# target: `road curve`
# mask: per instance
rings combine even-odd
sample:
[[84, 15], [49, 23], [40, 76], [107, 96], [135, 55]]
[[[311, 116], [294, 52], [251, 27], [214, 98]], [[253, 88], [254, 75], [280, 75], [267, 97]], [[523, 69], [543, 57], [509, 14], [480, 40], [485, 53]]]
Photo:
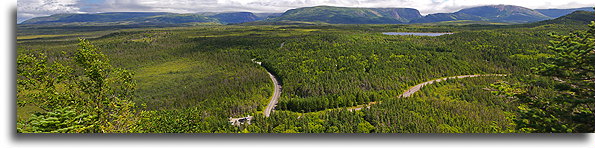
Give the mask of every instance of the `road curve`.
[[[271, 73], [270, 73], [267, 68], [267, 72], [269, 76], [273, 82], [274, 86], [274, 91], [269, 102], [264, 111], [264, 115], [267, 117], [269, 117], [271, 112], [272, 112], [276, 105], [280, 96], [282, 87], [275, 76]], [[261, 63], [263, 62], [258, 62], [254, 60], [256, 59], [252, 59], [252, 61], [259, 65], [263, 64]]]
[[[426, 85], [436, 83], [434, 82], [439, 82], [444, 81], [450, 79], [457, 79], [473, 77], [492, 76], [507, 76], [504, 74], [481, 74], [479, 75], [466, 75], [456, 76], [444, 78], [437, 79], [424, 82], [414, 86], [408, 89], [400, 95], [397, 97], [402, 98], [404, 98], [409, 97], [422, 88]], [[348, 110], [353, 111], [361, 110], [364, 107], [356, 107], [358, 108], [352, 108]], [[367, 108], [374, 104], [380, 103], [378, 102], [369, 102]]]

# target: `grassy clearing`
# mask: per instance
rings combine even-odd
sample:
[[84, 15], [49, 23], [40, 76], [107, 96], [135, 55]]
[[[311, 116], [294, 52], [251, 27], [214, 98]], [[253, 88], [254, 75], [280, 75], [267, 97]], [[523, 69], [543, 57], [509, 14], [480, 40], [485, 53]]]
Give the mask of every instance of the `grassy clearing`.
[[17, 36], [17, 40], [35, 39], [48, 38], [54, 37], [58, 37], [71, 36], [67, 34], [60, 34], [58, 35], [35, 35], [21, 36]]

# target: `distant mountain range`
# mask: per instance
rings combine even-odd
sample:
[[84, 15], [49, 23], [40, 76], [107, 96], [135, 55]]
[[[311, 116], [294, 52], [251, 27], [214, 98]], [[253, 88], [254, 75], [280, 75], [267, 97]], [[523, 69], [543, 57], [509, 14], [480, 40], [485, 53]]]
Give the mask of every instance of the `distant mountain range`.
[[545, 15], [553, 18], [557, 18], [571, 13], [577, 11], [593, 11], [595, 10], [591, 7], [586, 7], [582, 8], [566, 9], [534, 9], [537, 11]]
[[474, 21], [504, 23], [522, 23], [535, 22], [557, 18], [578, 11], [593, 11], [593, 8], [557, 9], [531, 9], [523, 7], [510, 5], [490, 5], [463, 9], [459, 11], [451, 13], [439, 13], [422, 16], [418, 10], [411, 8], [357, 8], [325, 6], [307, 7], [293, 9], [289, 10], [284, 13], [260, 13], [242, 12], [220, 13], [207, 13], [182, 14], [159, 12], [114, 12], [91, 14], [57, 14], [49, 16], [33, 18], [20, 24], [100, 24], [104, 23], [111, 24], [181, 24], [204, 23], [237, 24], [235, 23], [258, 22], [268, 23], [283, 22], [311, 22], [337, 24], [398, 24], [421, 23], [429, 23], [451, 21]]
[[446, 13], [430, 14], [420, 19], [415, 20], [411, 23], [427, 23], [447, 21], [467, 20], [478, 21], [498, 22], [503, 23], [523, 23], [540, 21], [550, 19], [552, 19], [552, 17], [547, 16], [535, 10], [523, 7], [518, 6], [506, 5], [492, 5], [490, 6], [483, 6], [464, 9], [453, 13]]
[[548, 24], [570, 24], [585, 25], [595, 20], [595, 12], [589, 11], [575, 11], [570, 14], [568, 14], [554, 19], [537, 22], [533, 23], [525, 24], [522, 25], [538, 26]]
[[315, 7], [308, 7], [289, 10], [278, 17], [269, 19], [265, 21], [293, 21], [316, 22], [322, 22], [334, 24], [399, 24], [408, 23], [412, 20], [421, 18], [422, 16], [418, 10], [410, 8], [352, 8], [342, 7], [320, 6]]
[[109, 13], [85, 14], [57, 14], [45, 17], [39, 17], [30, 19], [23, 22], [20, 24], [69, 24], [76, 23], [80, 24], [99, 23], [137, 24], [173, 24], [196, 23], [219, 23], [223, 24], [238, 23], [251, 22], [266, 19], [270, 16], [277, 16], [281, 14], [273, 13], [265, 13], [257, 14], [249, 12], [216, 13], [210, 13], [182, 14], [158, 12], [107, 12]]

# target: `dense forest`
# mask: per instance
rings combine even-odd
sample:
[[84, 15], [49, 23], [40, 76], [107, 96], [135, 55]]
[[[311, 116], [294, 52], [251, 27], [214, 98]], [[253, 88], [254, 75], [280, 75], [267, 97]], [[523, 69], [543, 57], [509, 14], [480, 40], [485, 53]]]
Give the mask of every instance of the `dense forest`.
[[[39, 28], [19, 31], [17, 39], [18, 54], [17, 65], [17, 132], [45, 132], [76, 133], [81, 132], [198, 133], [482, 133], [531, 132], [593, 132], [594, 119], [593, 88], [593, 42], [595, 27], [577, 23], [538, 22], [532, 25], [280, 25], [211, 25], [187, 27], [122, 29], [118, 30], [102, 29], [91, 32], [64, 29], [67, 34], [47, 34], [61, 28]], [[408, 98], [398, 98], [406, 89], [423, 82], [439, 78], [471, 74], [507, 74], [507, 77], [481, 77], [449, 80], [430, 85]], [[262, 114], [273, 92], [273, 85], [266, 71], [275, 75], [283, 86], [280, 101], [269, 118]], [[381, 34], [384, 32], [450, 32], [455, 34], [436, 36], [394, 36]], [[249, 124], [231, 125], [229, 118], [253, 116]], [[371, 102], [382, 102], [357, 111], [350, 111], [345, 108], [365, 105]], [[263, 66], [255, 64], [252, 60], [261, 61]], [[547, 104], [558, 101], [559, 105]]]

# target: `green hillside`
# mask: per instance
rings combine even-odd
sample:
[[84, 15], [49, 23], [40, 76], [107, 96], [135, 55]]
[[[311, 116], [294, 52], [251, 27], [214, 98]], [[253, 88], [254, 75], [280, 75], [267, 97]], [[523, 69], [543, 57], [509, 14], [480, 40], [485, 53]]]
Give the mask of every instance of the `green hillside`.
[[194, 23], [198, 23], [215, 22], [219, 22], [217, 19], [211, 18], [204, 16], [196, 14], [170, 14], [166, 15], [161, 15], [148, 17], [138, 18], [133, 19], [132, 21], [138, 23], [143, 23], [162, 24], [173, 24]]
[[28, 20], [21, 23], [23, 25], [112, 25], [159, 25], [178, 25], [182, 26], [188, 23], [220, 23], [224, 24], [252, 22], [259, 20], [265, 19], [279, 14], [273, 13], [264, 13], [256, 15], [250, 12], [213, 13], [180, 14], [173, 13], [155, 12], [111, 12], [109, 13], [85, 14], [59, 14], [43, 17], [39, 17]]
[[237, 12], [233, 13], [224, 13], [216, 14], [208, 17], [217, 19], [222, 23], [226, 24], [233, 23], [240, 23], [251, 22], [255, 21], [260, 20], [260, 18], [254, 14], [250, 12]]
[[595, 12], [589, 11], [575, 11], [570, 14], [551, 20], [547, 20], [536, 24], [583, 24], [581, 25], [589, 24], [591, 21], [595, 21]]
[[280, 16], [275, 18], [269, 19], [266, 21], [294, 21], [317, 22], [322, 22], [334, 24], [402, 24], [421, 17], [419, 11], [409, 8], [352, 8], [342, 7], [320, 6], [315, 7], [308, 7], [289, 10]]
[[101, 23], [110, 22], [114, 22], [129, 21], [133, 19], [136, 19], [156, 16], [165, 15], [169, 15], [172, 13], [156, 12], [110, 12], [108, 13], [86, 14], [57, 14], [49, 16], [43, 17], [39, 17], [28, 20], [21, 23], [22, 24], [41, 24], [64, 23], [71, 23], [80, 22], [78, 23], [87, 22], [103, 22]]
[[564, 24], [564, 26], [577, 26], [577, 27], [571, 29], [581, 29], [586, 28], [586, 24], [588, 24], [593, 21], [595, 21], [595, 12], [587, 11], [575, 11], [570, 14], [554, 19], [537, 22], [524, 24], [518, 24], [514, 26], [535, 27], [540, 26], [545, 27], [549, 27], [554, 26], [559, 27], [563, 27], [563, 26], [559, 26], [559, 24]]
[[431, 14], [417, 20], [415, 20], [411, 23], [425, 23], [445, 21], [467, 20], [476, 21], [485, 21], [505, 23], [523, 23], [540, 21], [550, 19], [552, 18], [542, 14], [537, 11], [531, 9], [518, 6], [506, 5], [492, 5], [490, 6], [483, 6], [463, 9], [459, 11], [452, 13], [447, 13]]
[[562, 16], [567, 15], [573, 12], [578, 11], [593, 11], [593, 8], [591, 7], [583, 7], [585, 8], [581, 8], [565, 9], [534, 9], [537, 11], [545, 15], [553, 18], [557, 18]]

